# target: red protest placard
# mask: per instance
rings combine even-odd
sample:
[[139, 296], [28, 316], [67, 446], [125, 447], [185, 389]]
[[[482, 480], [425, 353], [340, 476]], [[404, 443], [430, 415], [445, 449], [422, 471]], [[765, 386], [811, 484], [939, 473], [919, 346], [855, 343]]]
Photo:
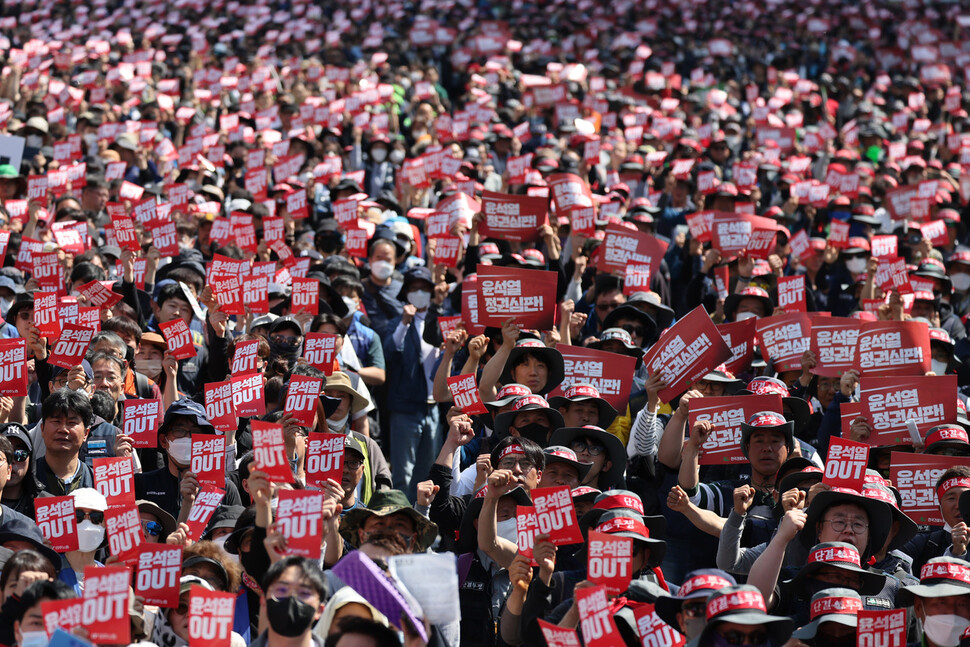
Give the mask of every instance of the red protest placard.
[[892, 452], [890, 464], [890, 479], [899, 492], [901, 499], [901, 510], [918, 524], [940, 526], [944, 525], [936, 488], [937, 481], [948, 468], [966, 465], [966, 458], [919, 453], [899, 452]]
[[323, 379], [308, 376], [292, 375], [286, 391], [286, 398], [284, 408], [285, 414], [292, 415], [301, 426], [309, 427], [314, 425], [319, 397], [322, 391]]
[[538, 619], [539, 627], [548, 647], [580, 647], [581, 645], [578, 635], [575, 629], [560, 626]]
[[769, 229], [759, 228], [753, 228], [750, 236], [744, 248], [744, 252], [747, 256], [758, 259], [766, 259], [775, 251], [775, 240], [777, 236], [777, 230], [774, 228]]
[[587, 579], [593, 583], [605, 585], [608, 595], [614, 596], [626, 590], [629, 586], [632, 574], [632, 547], [633, 539], [628, 537], [619, 537], [612, 534], [590, 530], [588, 534], [587, 547]]
[[517, 542], [518, 552], [525, 557], [529, 558], [532, 565], [536, 565], [533, 558], [533, 552], [535, 540], [535, 536], [539, 533], [538, 521], [536, 511], [534, 506], [517, 506], [516, 510], [517, 530]]
[[339, 483], [342, 479], [343, 463], [345, 449], [346, 435], [337, 433], [309, 433], [308, 438], [306, 465], [306, 476], [308, 485], [322, 488], [329, 478]]
[[648, 350], [643, 359], [650, 376], [660, 372], [668, 386], [659, 395], [662, 401], [669, 402], [687, 389], [688, 385], [705, 375], [713, 368], [731, 358], [731, 352], [704, 308], [700, 306], [690, 312], [662, 334], [659, 340]]
[[235, 610], [236, 594], [208, 590], [202, 586], [196, 585], [191, 588], [189, 604], [189, 621], [188, 626], [190, 647], [224, 647], [230, 643]]
[[931, 356], [928, 327], [925, 323], [913, 321], [874, 321], [862, 323], [857, 341], [856, 358], [856, 367], [861, 376], [922, 375], [931, 369]]
[[158, 326], [166, 340], [168, 351], [174, 358], [180, 360], [195, 357], [197, 353], [192, 340], [192, 335], [187, 323], [181, 318], [177, 318], [169, 322], [163, 323], [159, 323]]
[[549, 202], [547, 198], [497, 193], [485, 190], [482, 195], [482, 210], [483, 220], [480, 226], [482, 237], [487, 238], [494, 238], [514, 241], [531, 242], [538, 240], [540, 227], [548, 222], [547, 214]]
[[133, 475], [134, 471], [133, 459], [129, 457], [107, 457], [94, 459], [94, 480], [96, 489], [110, 502], [135, 502], [135, 492]]
[[479, 321], [483, 325], [501, 327], [507, 319], [514, 318], [523, 328], [546, 330], [551, 329], [555, 323], [556, 301], [558, 276], [555, 272], [517, 269], [495, 266], [479, 265], [477, 274]]
[[136, 565], [137, 570], [134, 588], [135, 594], [144, 598], [144, 603], [167, 608], [174, 608], [178, 607], [182, 557], [182, 547], [163, 544], [146, 544], [139, 547]]
[[322, 333], [307, 333], [305, 337], [303, 358], [311, 365], [321, 370], [328, 376], [333, 373], [336, 354], [336, 348], [337, 336], [332, 334]]
[[94, 280], [78, 288], [79, 292], [87, 298], [89, 304], [100, 309], [109, 309], [122, 300], [122, 295], [112, 290], [111, 286], [111, 282], [103, 282]]
[[837, 377], [855, 366], [855, 352], [861, 325], [859, 320], [851, 318], [829, 317], [813, 320], [810, 342], [810, 349], [813, 353], [818, 363], [812, 371], [815, 375], [833, 377]]
[[764, 394], [764, 395], [709, 397], [702, 398], [690, 407], [688, 427], [692, 428], [696, 421], [708, 420], [714, 427], [702, 447], [699, 463], [707, 465], [748, 462], [741, 450], [741, 423], [747, 421], [753, 414], [765, 411], [773, 411], [780, 414], [784, 411], [781, 396], [777, 394]]
[[308, 314], [317, 315], [319, 310], [319, 280], [314, 278], [293, 278], [291, 301], [291, 310], [293, 314], [310, 313]]
[[45, 539], [49, 541], [53, 549], [58, 552], [66, 552], [78, 550], [78, 542], [74, 502], [74, 498], [70, 496], [60, 496], [58, 497], [43, 497], [34, 499], [35, 521]]
[[536, 511], [540, 534], [549, 534], [551, 542], [558, 546], [581, 542], [582, 536], [576, 518], [575, 508], [571, 498], [570, 488], [566, 486], [534, 489], [532, 493], [532, 498]]
[[777, 224], [772, 219], [746, 214], [741, 214], [729, 212], [714, 212], [711, 218], [711, 243], [713, 248], [720, 251], [725, 262], [736, 255], [747, 247], [752, 234], [755, 230], [778, 230]]
[[594, 207], [591, 191], [587, 182], [577, 175], [560, 173], [551, 175], [546, 178], [555, 207], [557, 216], [566, 216], [572, 218], [574, 213], [580, 210]]
[[862, 415], [862, 406], [861, 402], [844, 402], [840, 404], [840, 425], [842, 436], [846, 438], [850, 437], [850, 430], [852, 422]]
[[63, 289], [62, 269], [56, 252], [46, 252], [44, 253], [34, 253], [32, 259], [31, 274], [36, 281], [39, 288], [43, 290], [56, 291]]
[[757, 331], [763, 355], [772, 362], [775, 371], [779, 372], [800, 369], [801, 365], [801, 355], [809, 348], [811, 325], [811, 321], [805, 313], [788, 313], [757, 319]]
[[646, 265], [631, 264], [626, 267], [623, 285], [623, 294], [630, 295], [639, 292], [649, 291], [651, 278], [650, 267]]
[[47, 337], [51, 339], [57, 338], [61, 332], [61, 327], [57, 311], [57, 292], [49, 292], [39, 291], [35, 293], [34, 303], [33, 322], [37, 328], [41, 337]]
[[893, 235], [879, 235], [873, 236], [870, 242], [872, 256], [876, 258], [892, 258], [898, 256], [897, 249], [898, 238]]
[[293, 474], [286, 456], [282, 430], [282, 425], [253, 420], [251, 424], [253, 438], [254, 460], [254, 469], [267, 473], [271, 482], [282, 483], [291, 483], [293, 479]]
[[602, 398], [606, 400], [617, 410], [625, 409], [632, 384], [632, 378], [636, 365], [635, 357], [578, 346], [569, 346], [561, 345], [557, 348], [562, 352], [564, 363], [564, 379], [548, 396], [564, 395], [565, 390], [576, 383], [590, 384], [598, 390]]
[[447, 267], [456, 268], [461, 257], [463, 241], [460, 237], [447, 235], [438, 237], [437, 236], [433, 255], [434, 263], [443, 265]]
[[220, 311], [230, 315], [245, 315], [245, 309], [243, 298], [243, 285], [238, 274], [220, 273], [211, 273], [209, 280], [209, 284], [218, 303]]
[[828, 242], [828, 244], [837, 249], [844, 249], [848, 247], [848, 243], [850, 226], [848, 222], [837, 220], [832, 220], [830, 224]]
[[931, 427], [957, 419], [957, 375], [941, 376], [881, 377], [867, 377], [860, 381], [860, 397], [862, 412], [872, 426], [872, 431], [867, 442], [872, 446], [905, 444], [913, 444], [907, 423], [912, 420], [922, 437]]
[[909, 276], [906, 269], [906, 263], [905, 259], [897, 257], [883, 257], [878, 260], [877, 270], [873, 279], [876, 285], [877, 285], [886, 292], [896, 290], [903, 293], [912, 291], [908, 284]]
[[53, 635], [54, 631], [59, 628], [67, 632], [71, 631], [76, 627], [82, 627], [84, 599], [70, 598], [61, 600], [45, 600], [41, 602], [41, 613], [43, 617], [45, 630], [49, 638]]
[[648, 643], [648, 635], [651, 647], [683, 647], [686, 643], [685, 636], [661, 619], [655, 610], [655, 604], [641, 604], [634, 611], [637, 633], [644, 643]]
[[725, 363], [725, 369], [734, 374], [746, 371], [753, 359], [757, 318], [750, 318], [740, 321], [717, 325], [717, 330], [730, 350], [731, 356]]
[[466, 329], [471, 337], [484, 333], [485, 329], [485, 322], [480, 316], [481, 311], [479, 304], [481, 301], [478, 286], [478, 278], [477, 274], [472, 274], [465, 277], [462, 282], [462, 289], [461, 296], [462, 302], [461, 313], [461, 317]]
[[481, 400], [475, 374], [468, 374], [466, 375], [452, 376], [447, 378], [447, 383], [455, 405], [465, 413], [471, 415], [487, 413], [487, 410]]
[[189, 537], [195, 541], [199, 540], [215, 510], [221, 503], [225, 495], [223, 490], [210, 487], [203, 487], [196, 497], [186, 522], [189, 528]]
[[128, 602], [130, 575], [130, 568], [126, 566], [93, 566], [84, 567], [84, 592], [82, 610], [82, 624], [88, 632], [88, 637], [94, 643], [111, 645], [126, 644], [130, 643], [130, 622], [128, 614]]
[[869, 445], [842, 438], [832, 437], [830, 440], [823, 478], [823, 482], [835, 487], [849, 488], [861, 492], [863, 488], [865, 474], [868, 463]]
[[346, 199], [338, 200], [333, 203], [333, 209], [334, 217], [338, 224], [344, 229], [356, 228], [358, 213], [358, 199], [348, 198]]
[[803, 313], [807, 311], [806, 288], [804, 275], [795, 275], [777, 279], [778, 302], [778, 306], [783, 309], [787, 313], [799, 312]]
[[448, 317], [438, 317], [438, 322], [439, 330], [443, 339], [448, 337], [449, 334], [462, 326], [462, 321], [461, 316], [452, 316]]
[[858, 610], [857, 615], [857, 627], [856, 644], [860, 647], [907, 647], [907, 609], [887, 609], [885, 610]]
[[0, 340], [0, 395], [15, 397], [28, 396], [28, 374], [26, 362], [26, 340], [22, 338]]
[[139, 513], [136, 505], [132, 502], [118, 503], [112, 502], [105, 513], [105, 525], [109, 542], [109, 547], [111, 554], [124, 561], [137, 558], [137, 551], [144, 541], [144, 533], [142, 529]]
[[692, 213], [686, 217], [687, 223], [692, 237], [701, 242], [710, 242], [712, 239], [712, 228], [714, 213], [713, 211], [705, 211]]
[[316, 560], [320, 558], [323, 539], [323, 519], [322, 512], [324, 495], [322, 491], [296, 490], [280, 490], [276, 518], [277, 528], [286, 540], [287, 552]]
[[618, 630], [611, 614], [605, 586], [600, 585], [593, 587], [575, 590], [575, 597], [580, 619], [580, 628], [584, 644], [588, 647], [624, 647], [625, 642]]
[[226, 455], [226, 437], [209, 434], [192, 434], [191, 441], [191, 454], [190, 469], [201, 485], [209, 486], [220, 489], [225, 489], [226, 475], [225, 459]]
[[128, 399], [123, 402], [123, 414], [124, 418], [123, 429], [125, 435], [131, 437], [133, 448], [157, 448], [157, 431], [159, 415], [159, 401], [155, 399]]
[[228, 380], [223, 382], [206, 383], [204, 388], [206, 413], [209, 420], [217, 430], [225, 432], [236, 430], [236, 415], [233, 403], [232, 385]]
[[260, 340], [249, 340], [236, 342], [234, 349], [231, 372], [232, 375], [243, 375], [258, 372], [258, 349], [260, 344]]
[[611, 224], [606, 227], [604, 240], [597, 264], [598, 269], [608, 273], [615, 272], [625, 273], [627, 266], [632, 264], [649, 267], [651, 274], [656, 274], [668, 247], [666, 243], [649, 234], [629, 229], [615, 224]]
[[252, 417], [265, 415], [265, 402], [263, 376], [259, 373], [243, 376], [232, 376], [230, 380], [233, 408], [237, 417]]

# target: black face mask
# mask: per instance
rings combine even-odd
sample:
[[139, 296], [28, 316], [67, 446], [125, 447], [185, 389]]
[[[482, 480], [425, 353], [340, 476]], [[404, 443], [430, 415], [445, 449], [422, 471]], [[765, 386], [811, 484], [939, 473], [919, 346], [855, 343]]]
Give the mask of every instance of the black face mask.
[[531, 423], [523, 426], [517, 426], [516, 429], [521, 437], [527, 438], [543, 446], [546, 444], [548, 435], [550, 428], [539, 423]]
[[249, 575], [257, 580], [261, 579], [270, 566], [269, 558], [265, 551], [259, 551], [258, 555], [255, 551], [251, 550], [246, 552], [240, 550], [238, 554], [242, 566]]
[[292, 596], [281, 599], [267, 598], [266, 602], [267, 618], [271, 629], [276, 633], [282, 636], [291, 638], [300, 636], [309, 629], [317, 610], [312, 606]]

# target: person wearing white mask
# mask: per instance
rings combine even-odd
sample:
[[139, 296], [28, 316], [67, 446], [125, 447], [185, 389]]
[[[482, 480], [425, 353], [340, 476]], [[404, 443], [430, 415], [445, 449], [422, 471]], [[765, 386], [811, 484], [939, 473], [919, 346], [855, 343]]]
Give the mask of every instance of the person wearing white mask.
[[436, 290], [430, 270], [424, 266], [413, 268], [406, 273], [399, 298], [404, 303], [402, 316], [389, 324], [390, 333], [385, 333], [384, 344], [388, 391], [387, 408], [390, 413], [390, 428], [395, 433], [390, 456], [394, 487], [405, 492], [410, 500], [415, 500], [417, 482], [424, 480], [442, 443], [438, 406], [433, 399], [433, 380], [440, 349], [424, 339], [438, 330], [437, 320], [445, 294]]
[[90, 566], [103, 565], [95, 559], [97, 550], [106, 542], [105, 512], [107, 507], [106, 498], [92, 487], [84, 487], [72, 492], [77, 523], [78, 550], [64, 553], [64, 558], [67, 563], [58, 574], [58, 580], [73, 587], [78, 596], [82, 596], [84, 587], [84, 569]]
[[774, 305], [766, 291], [759, 287], [747, 285], [748, 280], [743, 280], [743, 277], [739, 277], [736, 292], [728, 296], [724, 303], [725, 320], [730, 322], [739, 321], [754, 317], [760, 318], [770, 316], [774, 309]]
[[902, 587], [896, 594], [897, 608], [913, 606], [918, 623], [923, 635], [923, 644], [927, 647], [957, 647], [965, 630], [970, 626], [970, 565], [965, 560], [948, 557], [937, 557], [927, 561], [920, 570], [920, 584]]
[[395, 265], [399, 250], [404, 248], [394, 238], [393, 232], [385, 228], [379, 228], [369, 242], [368, 253], [369, 276], [362, 280], [363, 290], [361, 301], [371, 321], [371, 326], [382, 338], [388, 330], [388, 322], [402, 315], [403, 305], [397, 298], [403, 282], [400, 274], [395, 272]]

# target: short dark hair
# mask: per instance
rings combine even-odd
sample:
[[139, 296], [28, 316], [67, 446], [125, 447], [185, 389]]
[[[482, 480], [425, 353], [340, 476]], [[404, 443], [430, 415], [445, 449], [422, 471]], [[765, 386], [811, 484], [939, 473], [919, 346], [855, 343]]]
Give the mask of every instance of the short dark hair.
[[0, 573], [0, 590], [6, 587], [8, 580], [16, 574], [18, 576], [25, 572], [44, 572], [53, 580], [56, 576], [56, 572], [49, 559], [32, 549], [23, 549], [17, 551], [8, 559]]
[[339, 619], [337, 626], [339, 631], [328, 635], [324, 647], [335, 647], [344, 634], [360, 634], [371, 638], [377, 647], [400, 647], [400, 642], [395, 631], [382, 623], [354, 616], [350, 616]]
[[15, 610], [13, 620], [22, 622], [26, 611], [40, 602], [47, 600], [59, 600], [76, 598], [77, 596], [73, 588], [58, 580], [49, 581], [39, 580], [31, 584], [25, 591], [21, 598], [21, 604]]
[[[12, 443], [8, 437], [4, 436], [0, 436], [0, 453], [4, 454], [8, 464], [12, 464], [14, 461], [14, 448]], [[0, 589], [1, 591], [4, 585], [0, 582]]]
[[511, 445], [517, 445], [522, 448], [526, 456], [536, 467], [540, 471], [545, 468], [545, 457], [542, 447], [535, 442], [525, 437], [511, 436], [507, 436], [497, 443], [495, 447], [490, 454], [490, 459], [493, 469], [497, 469], [499, 458], [503, 450]]
[[93, 410], [89, 398], [85, 395], [65, 387], [51, 392], [43, 401], [41, 413], [43, 420], [59, 414], [63, 415], [73, 413], [77, 413], [81, 418], [85, 427], [90, 427], [93, 421]]
[[310, 330], [317, 333], [318, 328], [324, 325], [333, 325], [337, 330], [339, 335], [343, 336], [346, 335], [348, 327], [347, 323], [340, 317], [332, 313], [324, 313], [316, 316], [311, 323]]
[[70, 275], [70, 282], [74, 283], [81, 280], [85, 284], [95, 280], [102, 281], [106, 279], [105, 271], [100, 267], [88, 261], [75, 264]]
[[187, 302], [188, 304], [188, 300], [181, 287], [178, 283], [170, 283], [161, 287], [155, 299], [156, 303], [160, 308], [168, 299], [177, 298]]
[[272, 565], [267, 571], [261, 583], [263, 591], [267, 591], [283, 574], [289, 567], [296, 567], [301, 571], [303, 580], [316, 591], [320, 598], [321, 602], [325, 602], [329, 597], [329, 587], [322, 571], [317, 563], [305, 557], [294, 555], [289, 555]]
[[126, 316], [114, 316], [102, 323], [102, 330], [113, 332], [123, 338], [125, 335], [130, 336], [139, 344], [142, 339], [142, 330], [134, 320]]
[[168, 272], [166, 278], [176, 281], [180, 281], [195, 288], [197, 293], [201, 293], [204, 287], [205, 282], [204, 278], [195, 271], [186, 267], [177, 267]]

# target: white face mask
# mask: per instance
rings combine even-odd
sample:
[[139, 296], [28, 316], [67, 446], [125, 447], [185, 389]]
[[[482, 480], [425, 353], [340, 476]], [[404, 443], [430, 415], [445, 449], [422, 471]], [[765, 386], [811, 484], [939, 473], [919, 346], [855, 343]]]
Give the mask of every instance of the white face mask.
[[937, 375], [945, 375], [947, 370], [948, 363], [933, 359], [931, 362], [931, 370]]
[[18, 642], [19, 647], [47, 647], [49, 640], [45, 631], [29, 631], [27, 632], [22, 632], [20, 641]]
[[186, 437], [173, 440], [169, 443], [169, 447], [167, 451], [170, 458], [179, 465], [185, 466], [190, 464], [191, 460], [191, 449], [192, 447], [191, 438]]
[[501, 537], [513, 543], [517, 543], [517, 519], [513, 517], [508, 520], [497, 522], [496, 527], [496, 532], [497, 536]]
[[87, 518], [77, 526], [79, 551], [82, 552], [95, 552], [104, 540], [105, 532], [105, 527], [95, 524]]
[[751, 318], [755, 318], [759, 315], [753, 312], [748, 311], [746, 312], [740, 312], [735, 315], [735, 321], [741, 321], [746, 320]]
[[952, 284], [955, 290], [959, 292], [967, 292], [970, 288], [970, 274], [962, 273], [956, 273], [950, 276]]
[[12, 299], [4, 299], [0, 298], [0, 317], [6, 318], [6, 316], [10, 306], [12, 305], [13, 301]]
[[231, 554], [226, 551], [225, 550], [225, 544], [230, 535], [227, 535], [213, 542], [213, 543], [217, 544], [225, 552], [229, 559], [239, 564], [239, 558], [238, 554]]
[[349, 416], [349, 412], [340, 418], [327, 419], [328, 428], [334, 431], [342, 431], [347, 423]]
[[44, 140], [42, 136], [36, 135], [30, 135], [26, 137], [26, 147], [31, 148], [38, 149], [42, 147]]
[[924, 633], [929, 640], [940, 647], [957, 647], [960, 643], [962, 634], [970, 624], [970, 620], [957, 615], [947, 614], [926, 616], [926, 618], [922, 623]]
[[384, 161], [387, 157], [388, 152], [386, 148], [382, 147], [376, 147], [372, 148], [370, 154], [372, 159], [376, 162], [380, 163]]
[[351, 297], [343, 296], [342, 300], [348, 309], [348, 316], [352, 314], [358, 310], [358, 305], [356, 301]]
[[407, 298], [409, 303], [414, 306], [419, 310], [424, 310], [430, 305], [431, 297], [431, 293], [426, 290], [418, 290], [413, 292], [408, 293]]
[[854, 257], [846, 260], [846, 267], [852, 274], [860, 274], [866, 271], [868, 262], [866, 258], [860, 258]]
[[371, 273], [379, 280], [385, 280], [392, 275], [395, 266], [391, 263], [386, 261], [375, 261], [370, 264]]
[[390, 161], [395, 164], [399, 164], [403, 162], [405, 158], [405, 152], [400, 149], [394, 149], [390, 154]]
[[153, 380], [159, 377], [162, 371], [162, 360], [142, 360], [137, 362], [137, 370]]

